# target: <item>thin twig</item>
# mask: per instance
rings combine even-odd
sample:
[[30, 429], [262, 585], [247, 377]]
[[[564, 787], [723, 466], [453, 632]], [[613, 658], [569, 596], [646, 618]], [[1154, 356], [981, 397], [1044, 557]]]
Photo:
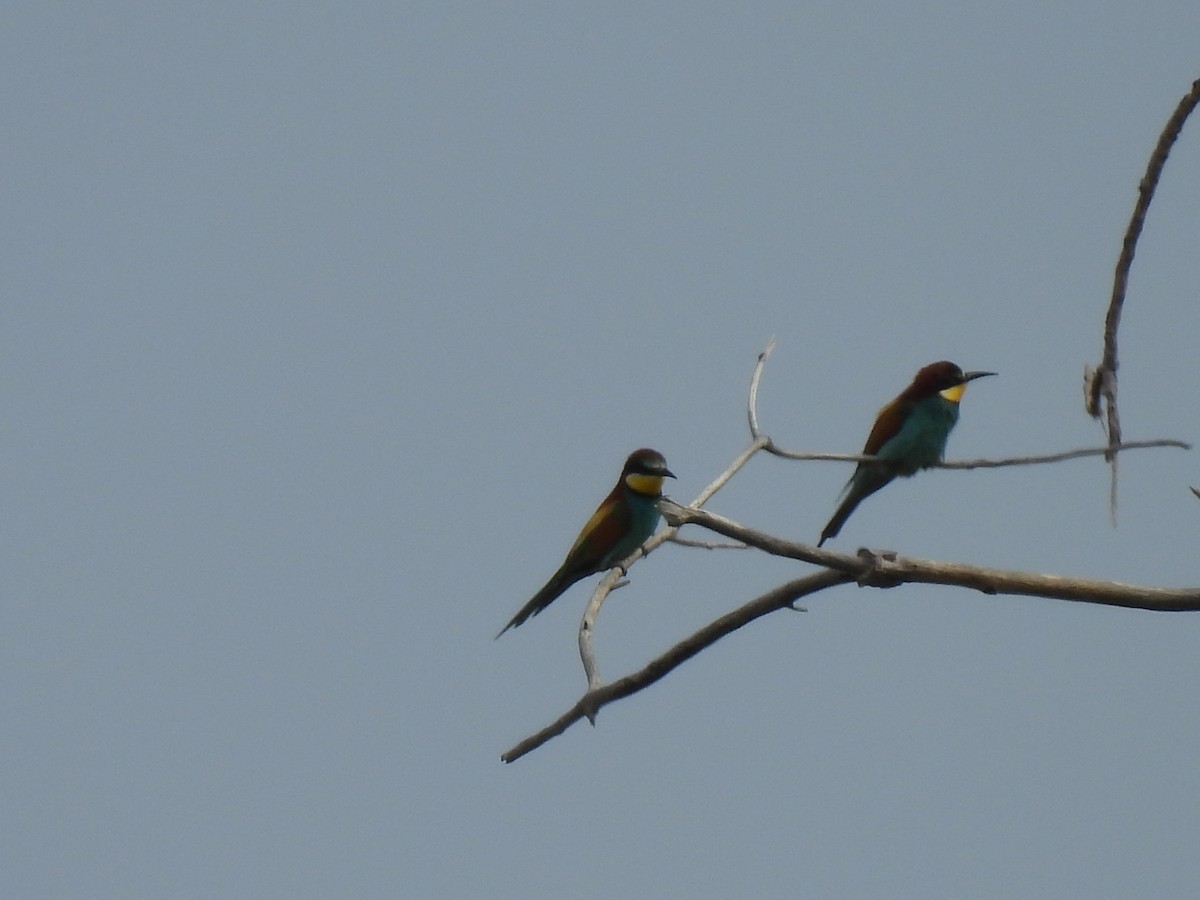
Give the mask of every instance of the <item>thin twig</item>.
[[1117, 492], [1117, 456], [1114, 449], [1122, 443], [1117, 401], [1118, 379], [1117, 333], [1127, 290], [1129, 274], [1148, 210], [1170, 152], [1188, 117], [1200, 102], [1200, 79], [1192, 83], [1190, 92], [1181, 99], [1162, 131], [1138, 187], [1138, 198], [1123, 239], [1121, 252], [1116, 265], [1112, 293], [1105, 323], [1103, 356], [1100, 365], [1085, 374], [1085, 405], [1088, 413], [1095, 418], [1101, 417], [1101, 400], [1106, 410], [1106, 429], [1111, 453], [1107, 457], [1111, 467], [1110, 496], [1110, 511], [1115, 523]]
[[668, 538], [669, 542], [686, 547], [708, 550], [742, 550], [749, 549], [746, 545], [735, 542], [711, 541], [680, 537], [677, 533]]
[[[746, 460], [760, 449], [780, 458], [802, 461], [825, 461], [857, 463], [878, 461], [878, 457], [871, 455], [792, 450], [781, 447], [762, 432], [757, 411], [757, 397], [766, 360], [775, 347], [776, 342], [773, 336], [758, 356], [750, 385], [747, 416], [753, 443], [742, 453]], [[945, 460], [932, 464], [929, 468], [961, 469], [994, 468], [1022, 465], [1045, 464], [1098, 455], [1110, 458], [1125, 450], [1164, 447], [1174, 447], [1191, 450], [1190, 443], [1174, 439], [1157, 439], [1110, 444], [1104, 447], [1079, 449], [1049, 454], [991, 459], [957, 460]]]
[[[578, 647], [589, 690], [596, 688], [601, 684], [592, 644], [592, 638], [595, 628], [595, 622], [604, 601], [611, 592], [628, 583], [622, 580], [627, 570], [624, 564], [608, 571], [602, 578], [590, 597], [582, 619], [578, 635]], [[639, 558], [643, 551], [640, 547], [633, 559]], [[625, 564], [633, 564], [627, 560]]]
[[758, 356], [750, 384], [747, 409], [749, 431], [753, 439], [759, 438], [761, 434], [759, 426], [757, 412], [757, 396], [762, 373], [767, 359], [776, 346], [776, 338], [772, 336]]
[[1187, 450], [1191, 450], [1191, 444], [1175, 439], [1159, 439], [1153, 440], [1125, 442], [1117, 445], [1097, 448], [1085, 448], [1051, 454], [997, 459], [983, 459], [952, 461], [944, 461], [935, 465], [934, 468], [959, 469], [994, 468], [1010, 466], [1043, 464], [1093, 456], [1104, 456], [1130, 450], [1163, 447], [1173, 447]]
[[797, 451], [779, 447], [773, 441], [763, 448], [770, 454], [781, 458], [800, 461], [825, 461], [858, 463], [878, 461], [878, 457], [872, 455], [852, 454], [815, 451]]
[[[1104, 455], [1135, 449], [1162, 447], [1174, 447], [1190, 450], [1191, 444], [1175, 439], [1157, 439], [1122, 443], [1118, 445], [1095, 448], [1085, 448], [1042, 455], [1010, 457], [995, 459], [945, 460], [931, 464], [928, 468], [963, 469], [989, 468], [1050, 463], [1091, 456]], [[769, 453], [787, 459], [807, 461], [829, 461], [859, 463], [878, 461], [878, 457], [866, 455], [797, 451], [791, 451], [780, 448], [772, 444], [764, 448]]]

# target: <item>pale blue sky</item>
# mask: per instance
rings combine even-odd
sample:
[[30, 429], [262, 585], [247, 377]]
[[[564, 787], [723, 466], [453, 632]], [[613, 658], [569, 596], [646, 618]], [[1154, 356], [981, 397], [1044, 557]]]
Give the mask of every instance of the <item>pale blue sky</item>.
[[[1200, 71], [1196, 2], [1002, 4], [39, 3], [10, 7], [0, 37], [4, 435], [3, 601], [0, 605], [0, 894], [6, 897], [1005, 898], [1192, 897], [1200, 878], [1200, 619], [920, 587], [834, 590], [743, 630], [647, 690], [508, 767], [498, 754], [569, 707], [584, 686], [574, 641], [585, 585], [498, 642], [490, 638], [548, 576], [633, 447], [661, 448], [689, 500], [745, 445], [744, 397], [754, 358], [771, 334], [780, 342], [762, 383], [763, 427], [791, 448], [855, 452], [877, 408], [934, 358], [1002, 374], [971, 386], [949, 452], [955, 458], [1045, 452], [1100, 443], [1100, 428], [1082, 413], [1082, 367], [1096, 361], [1115, 257], [1148, 154], [1166, 117]], [[1107, 469], [1090, 460], [1037, 469], [928, 473], [867, 500], [832, 545], [1159, 585], [1200, 585], [1196, 453], [1159, 449], [1122, 458], [1120, 527], [1109, 526]], [[1200, 330], [1200, 122], [1191, 122], [1170, 161], [1139, 250], [1121, 337], [1123, 419], [1128, 437], [1199, 439], [1195, 339]], [[602, 674], [617, 678], [714, 616], [806, 568], [753, 553], [711, 553], [664, 546], [605, 607], [595, 642]], [[791, 538], [815, 540], [850, 469], [844, 465], [757, 460], [712, 502], [713, 510]]]

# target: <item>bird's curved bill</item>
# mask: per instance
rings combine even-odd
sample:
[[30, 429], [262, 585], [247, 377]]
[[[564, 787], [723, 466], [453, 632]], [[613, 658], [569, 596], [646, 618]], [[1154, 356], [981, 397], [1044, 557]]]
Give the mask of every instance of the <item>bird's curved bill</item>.
[[963, 382], [965, 383], [981, 377], [994, 376], [998, 374], [998, 373], [986, 371], [970, 371], [963, 374]]

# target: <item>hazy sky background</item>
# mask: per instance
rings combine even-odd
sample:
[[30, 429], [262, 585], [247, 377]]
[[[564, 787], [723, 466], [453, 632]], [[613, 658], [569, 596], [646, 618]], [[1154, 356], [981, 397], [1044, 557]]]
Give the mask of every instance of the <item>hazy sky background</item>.
[[[0, 35], [4, 523], [0, 618], [0, 896], [18, 898], [556, 897], [1070, 898], [1193, 897], [1200, 880], [1200, 619], [925, 587], [832, 590], [744, 629], [647, 690], [508, 767], [498, 755], [572, 705], [584, 686], [574, 640], [587, 586], [497, 642], [491, 637], [550, 574], [633, 447], [659, 447], [679, 477], [671, 495], [688, 501], [746, 444], [745, 393], [755, 356], [772, 334], [779, 342], [761, 386], [762, 425], [784, 446], [854, 453], [878, 408], [935, 358], [1002, 373], [971, 386], [949, 452], [955, 458], [1053, 452], [1103, 441], [1082, 409], [1082, 368], [1097, 361], [1113, 266], [1147, 157], [1166, 118], [1200, 72], [1200, 3], [1016, 2], [1001, 4], [32, 3], [9, 6]], [[1027, 469], [927, 473], [866, 501], [831, 546], [891, 548], [916, 556], [1167, 586], [1200, 584], [1197, 454], [1155, 449], [1122, 457], [1119, 527], [1109, 525], [1107, 468], [1093, 460]], [[1121, 408], [1127, 437], [1200, 440], [1195, 346], [1200, 329], [1200, 120], [1176, 145], [1138, 251], [1121, 336]], [[715, 616], [807, 568], [762, 556], [664, 546], [603, 609], [596, 641], [602, 675], [618, 678]], [[711, 509], [790, 538], [816, 540], [850, 467], [761, 458], [712, 501]]]

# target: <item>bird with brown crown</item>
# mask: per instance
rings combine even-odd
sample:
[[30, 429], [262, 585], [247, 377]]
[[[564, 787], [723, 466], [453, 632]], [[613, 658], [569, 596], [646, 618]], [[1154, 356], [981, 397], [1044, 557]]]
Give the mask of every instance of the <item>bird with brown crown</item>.
[[818, 545], [835, 536], [858, 505], [867, 497], [881, 489], [898, 476], [907, 477], [942, 460], [949, 434], [958, 419], [959, 404], [969, 381], [997, 373], [981, 371], [964, 372], [951, 361], [939, 361], [920, 368], [909, 386], [879, 412], [861, 455], [876, 456], [877, 460], [860, 462], [843, 491], [844, 499], [822, 532]]

